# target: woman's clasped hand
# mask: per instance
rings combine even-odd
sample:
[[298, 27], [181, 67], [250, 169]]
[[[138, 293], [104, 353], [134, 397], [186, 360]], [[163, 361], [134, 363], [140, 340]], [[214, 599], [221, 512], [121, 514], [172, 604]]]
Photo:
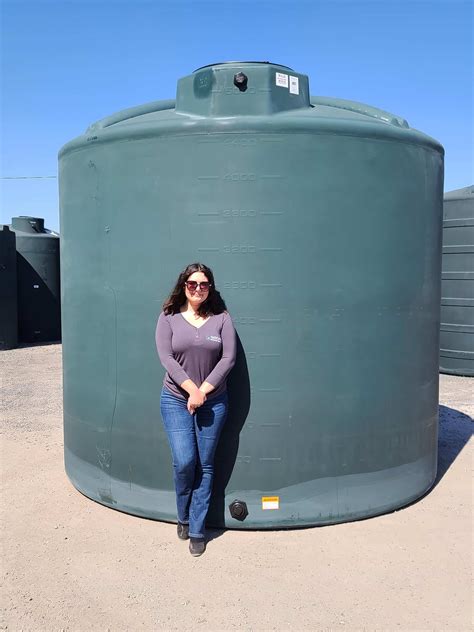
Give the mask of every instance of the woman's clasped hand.
[[194, 414], [197, 408], [203, 405], [207, 398], [205, 393], [198, 389], [196, 389], [193, 393], [189, 395], [187, 402], [187, 407], [190, 414]]

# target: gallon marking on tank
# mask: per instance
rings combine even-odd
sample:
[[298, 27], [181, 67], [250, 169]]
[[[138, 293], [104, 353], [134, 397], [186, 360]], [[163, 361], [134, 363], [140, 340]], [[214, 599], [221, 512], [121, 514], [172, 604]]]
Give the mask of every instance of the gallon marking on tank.
[[224, 181], [230, 181], [234, 182], [241, 181], [254, 181], [257, 179], [257, 175], [254, 173], [242, 173], [234, 172], [232, 173], [228, 173], [223, 176], [222, 177]]
[[[211, 90], [211, 94], [224, 94], [229, 96], [232, 95], [242, 95], [242, 92], [236, 87], [226, 86], [228, 87], [216, 87]], [[258, 89], [255, 87], [249, 86], [244, 94], [256, 94]]]
[[281, 354], [277, 353], [262, 353], [260, 354], [254, 351], [249, 351], [245, 354], [248, 359], [267, 358], [276, 358], [281, 357]]
[[219, 214], [219, 212], [218, 211], [200, 212], [198, 210], [198, 215], [201, 216], [218, 216]]
[[228, 145], [249, 146], [254, 146], [258, 143], [257, 138], [253, 137], [245, 138], [246, 137], [238, 138], [227, 138], [221, 139], [222, 144]]
[[242, 455], [243, 456], [237, 456], [236, 461], [239, 463], [250, 463], [251, 459], [251, 457]]
[[237, 323], [245, 325], [253, 325], [257, 323], [257, 321], [261, 323], [266, 324], [280, 323], [283, 320], [280, 318], [259, 318], [252, 316], [245, 316], [233, 315], [232, 320]]
[[224, 288], [227, 289], [245, 289], [243, 290], [250, 289], [256, 289], [257, 285], [258, 284], [254, 281], [234, 281], [230, 282], [225, 282], [224, 284]]
[[282, 287], [282, 284], [280, 283], [259, 283], [260, 287]]
[[257, 251], [257, 247], [252, 245], [227, 245], [222, 248], [222, 252], [225, 254], [255, 254]]
[[260, 457], [259, 460], [262, 461], [280, 461], [283, 459], [280, 457]]
[[251, 209], [224, 209], [221, 214], [225, 217], [231, 217], [235, 218], [240, 217], [256, 217], [258, 211]]
[[[258, 215], [267, 216], [278, 216], [283, 215], [283, 211], [260, 211], [253, 209], [222, 209], [222, 215], [227, 218], [254, 218]], [[212, 215], [218, 214], [220, 213], [212, 213]]]
[[[259, 143], [281, 143], [286, 139], [278, 137], [263, 137], [259, 135], [247, 138], [242, 136], [234, 138], [223, 137], [219, 135], [216, 135], [211, 138], [204, 138], [196, 140], [198, 144], [223, 145], [227, 145], [243, 147], [247, 146], [252, 147]], [[271, 89], [262, 89], [259, 91], [266, 93], [271, 92]]]
[[230, 172], [223, 175], [203, 175], [197, 176], [197, 180], [201, 180], [201, 181], [222, 179], [226, 182], [246, 182], [255, 181], [258, 179], [282, 179], [285, 177], [283, 175], [275, 174], [262, 174], [260, 175], [255, 173], [241, 172]]
[[233, 321], [240, 324], [245, 325], [249, 324], [252, 325], [256, 324], [257, 320], [257, 318], [256, 317], [246, 316], [241, 316], [233, 315], [232, 318]]

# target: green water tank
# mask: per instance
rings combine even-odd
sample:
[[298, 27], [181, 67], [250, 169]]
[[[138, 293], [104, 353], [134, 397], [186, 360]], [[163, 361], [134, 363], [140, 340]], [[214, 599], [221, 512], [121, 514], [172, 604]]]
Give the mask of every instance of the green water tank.
[[15, 233], [9, 229], [7, 225], [0, 225], [0, 303], [1, 307], [0, 312], [0, 350], [4, 350], [16, 348], [18, 344], [17, 301], [17, 277], [16, 256]]
[[[59, 155], [63, 331], [65, 465], [72, 483], [91, 499], [132, 514], [172, 521], [176, 519], [171, 457], [160, 417], [159, 402], [163, 374], [154, 345], [155, 326], [163, 302], [185, 264], [200, 260], [212, 268], [239, 335], [238, 361], [229, 378], [230, 413], [216, 456], [216, 480], [208, 524], [238, 528], [267, 528], [336, 523], [391, 511], [420, 497], [434, 482], [437, 466], [438, 377], [443, 167], [443, 149], [438, 142], [409, 127], [404, 119], [366, 105], [332, 98], [310, 98], [308, 77], [284, 66], [268, 63], [234, 62], [204, 67], [178, 81], [176, 101], [162, 101], [126, 110], [92, 125], [85, 134], [63, 147]], [[229, 509], [237, 499], [247, 506], [240, 514]]]
[[21, 216], [12, 218], [11, 228], [16, 234], [18, 292], [18, 328], [19, 340], [26, 343], [59, 341], [61, 337], [60, 284], [59, 236], [44, 227], [44, 219], [37, 217]]
[[441, 327], [440, 344], [440, 372], [457, 375], [474, 376], [474, 185], [467, 187], [446, 193], [444, 199], [442, 275]]

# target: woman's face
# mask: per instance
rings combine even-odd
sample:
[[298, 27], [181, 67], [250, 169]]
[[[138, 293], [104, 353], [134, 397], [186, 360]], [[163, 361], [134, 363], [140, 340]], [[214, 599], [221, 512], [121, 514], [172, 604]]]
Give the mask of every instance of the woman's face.
[[[209, 295], [209, 289], [203, 289], [199, 284], [203, 282], [205, 283], [209, 283], [207, 276], [202, 272], [195, 272], [189, 276], [185, 284], [185, 293], [187, 299], [195, 308], [205, 302]], [[194, 282], [198, 284], [195, 289], [190, 288], [186, 283], [190, 283]]]

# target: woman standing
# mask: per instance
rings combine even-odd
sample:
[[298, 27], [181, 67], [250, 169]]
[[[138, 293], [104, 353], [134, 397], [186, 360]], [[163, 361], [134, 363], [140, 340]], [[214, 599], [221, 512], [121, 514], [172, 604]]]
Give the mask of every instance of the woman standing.
[[176, 285], [163, 306], [156, 328], [156, 344], [160, 361], [166, 370], [161, 397], [161, 414], [172, 452], [178, 516], [177, 534], [180, 539], [190, 539], [189, 549], [193, 556], [200, 556], [205, 550], [205, 521], [209, 506], [212, 489], [215, 453], [221, 431], [226, 419], [228, 406], [226, 378], [235, 363], [236, 349], [236, 336], [234, 327], [223, 300], [214, 285], [213, 273], [206, 265], [195, 263], [187, 266], [179, 276]]

